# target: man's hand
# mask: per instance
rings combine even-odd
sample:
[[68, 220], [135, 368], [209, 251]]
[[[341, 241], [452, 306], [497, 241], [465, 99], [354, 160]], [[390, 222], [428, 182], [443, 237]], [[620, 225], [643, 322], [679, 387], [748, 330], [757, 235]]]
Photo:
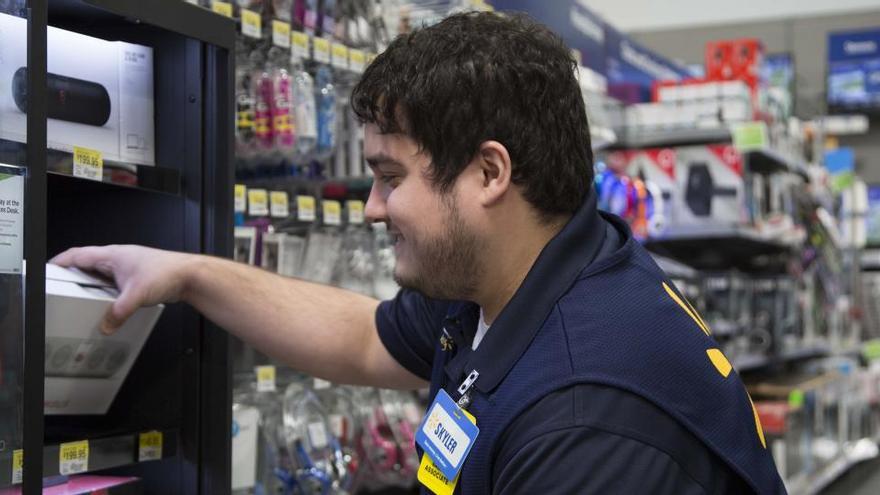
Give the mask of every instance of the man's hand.
[[298, 370], [339, 383], [404, 388], [419, 388], [427, 384], [408, 371], [391, 356], [379, 338], [375, 320], [379, 300], [337, 288], [283, 277], [264, 270], [216, 257], [165, 251], [138, 246], [114, 246], [74, 248], [59, 255], [50, 262], [66, 267], [73, 267], [98, 273], [114, 281], [121, 293], [102, 321], [102, 332], [113, 333], [140, 307], [169, 302], [184, 301], [219, 326], [237, 336], [261, 352]]
[[113, 245], [102, 247], [73, 248], [54, 257], [50, 262], [63, 267], [74, 267], [84, 270], [98, 273], [109, 279], [113, 280], [120, 291], [120, 295], [108, 311], [101, 325], [101, 330], [106, 333], [114, 333], [140, 307], [178, 301], [183, 298], [187, 283], [187, 270], [198, 257], [193, 255], [130, 245]]

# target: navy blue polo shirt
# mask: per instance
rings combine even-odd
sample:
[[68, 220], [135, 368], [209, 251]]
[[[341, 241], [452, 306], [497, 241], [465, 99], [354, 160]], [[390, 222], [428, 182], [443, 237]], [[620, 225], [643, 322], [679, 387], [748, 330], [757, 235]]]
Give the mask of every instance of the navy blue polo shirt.
[[[684, 426], [650, 401], [620, 388], [584, 382], [548, 394], [524, 410], [506, 429], [493, 458], [492, 487], [493, 493], [747, 493], [752, 491], [738, 475]], [[431, 300], [414, 291], [402, 290], [394, 299], [380, 304], [376, 317], [379, 336], [391, 355], [412, 373], [430, 382], [434, 355], [445, 328], [453, 343], [453, 356], [445, 366], [446, 378], [457, 386], [469, 372], [478, 352], [470, 350], [480, 310], [474, 303]], [[592, 264], [604, 263], [606, 259], [617, 255], [631, 235], [619, 221], [596, 215], [594, 220], [578, 225], [567, 224], [568, 238], [577, 238], [577, 257], [560, 254], [559, 263], [548, 262], [546, 252], [565, 247], [552, 240], [515, 295], [502, 314], [507, 321], [521, 321], [526, 329], [545, 316], [561, 295], [556, 288]], [[499, 327], [497, 319], [479, 347], [480, 379], [486, 387], [503, 378], [531, 343], [535, 333], [510, 331], [511, 326]], [[601, 304], [603, 295], [597, 293], [592, 304]]]

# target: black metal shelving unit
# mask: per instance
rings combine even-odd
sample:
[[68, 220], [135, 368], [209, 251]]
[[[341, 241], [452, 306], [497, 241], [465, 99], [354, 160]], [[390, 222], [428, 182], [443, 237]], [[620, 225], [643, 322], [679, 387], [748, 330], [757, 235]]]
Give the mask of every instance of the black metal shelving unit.
[[[45, 262], [57, 253], [74, 246], [132, 243], [173, 250], [230, 257], [232, 244], [234, 21], [180, 0], [29, 0], [19, 14], [28, 17], [28, 115], [26, 144], [0, 142], [0, 162], [26, 167], [24, 220], [26, 272], [22, 305], [24, 314], [21, 419], [24, 472], [22, 489], [25, 494], [41, 493], [44, 477], [58, 474], [59, 444], [88, 439], [90, 447], [89, 472], [142, 477], [144, 493], [219, 494], [230, 492], [231, 373], [228, 336], [190, 308], [175, 304], [167, 307], [108, 412], [99, 416], [44, 416], [43, 409], [45, 334]], [[156, 167], [107, 162], [100, 182], [79, 178], [71, 174], [71, 155], [48, 150], [45, 92], [47, 65], [47, 25], [101, 38], [145, 45], [153, 48]], [[163, 447], [160, 459], [140, 462], [137, 449], [141, 432], [161, 431]], [[0, 451], [0, 488], [9, 486], [13, 453]]]

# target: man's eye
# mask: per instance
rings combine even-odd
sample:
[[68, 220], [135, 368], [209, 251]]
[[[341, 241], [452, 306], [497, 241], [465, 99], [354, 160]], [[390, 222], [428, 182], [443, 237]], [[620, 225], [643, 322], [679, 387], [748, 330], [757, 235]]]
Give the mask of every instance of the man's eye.
[[382, 175], [380, 178], [381, 182], [392, 187], [395, 187], [400, 184], [400, 177], [395, 175]]

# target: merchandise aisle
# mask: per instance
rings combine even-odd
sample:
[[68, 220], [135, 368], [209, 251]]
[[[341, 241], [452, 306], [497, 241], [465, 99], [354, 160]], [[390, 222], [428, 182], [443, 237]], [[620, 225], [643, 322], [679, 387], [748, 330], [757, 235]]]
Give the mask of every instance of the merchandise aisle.
[[229, 415], [216, 411], [228, 411], [227, 338], [189, 307], [158, 307], [141, 309], [115, 336], [102, 336], [96, 326], [116, 295], [109, 282], [47, 264], [48, 259], [73, 246], [132, 243], [173, 250], [230, 256], [232, 175], [231, 123], [232, 73], [235, 24], [208, 11], [174, 0], [150, 1], [16, 1], [0, 3], [0, 22], [2, 87], [13, 92], [0, 107], [0, 151], [3, 215], [0, 222], [3, 289], [0, 300], [0, 489], [5, 493], [106, 489], [112, 492], [187, 493], [228, 491]]
[[[102, 277], [48, 264], [52, 257], [76, 245], [132, 244], [228, 258], [281, 275], [339, 287], [383, 300], [396, 296], [394, 242], [383, 224], [369, 224], [364, 212], [374, 179], [363, 157], [364, 129], [351, 110], [350, 95], [361, 74], [395, 37], [460, 11], [525, 11], [558, 32], [574, 52], [590, 127], [599, 208], [622, 217], [676, 286], [665, 291], [717, 345], [708, 361], [725, 377], [735, 372], [747, 386], [759, 437], [791, 494], [880, 493], [880, 186], [858, 176], [865, 151], [840, 145], [841, 137], [870, 126], [876, 119], [798, 115], [791, 57], [770, 56], [761, 39], [710, 40], [700, 75], [634, 41], [578, 1], [456, 0], [14, 0], [0, 3], [0, 80], [11, 96], [0, 101], [0, 238], [0, 303], [0, 493], [361, 494], [418, 493], [420, 461], [414, 444], [429, 400], [427, 391], [407, 392], [334, 384], [288, 368], [219, 329], [188, 305], [168, 304], [141, 309], [113, 336], [100, 335], [100, 320], [120, 291]], [[866, 97], [880, 106], [880, 90], [863, 81], [878, 75], [880, 52], [848, 59], [844, 47], [853, 40], [880, 40], [878, 29], [829, 35], [828, 107], [851, 114], [866, 110]]]

